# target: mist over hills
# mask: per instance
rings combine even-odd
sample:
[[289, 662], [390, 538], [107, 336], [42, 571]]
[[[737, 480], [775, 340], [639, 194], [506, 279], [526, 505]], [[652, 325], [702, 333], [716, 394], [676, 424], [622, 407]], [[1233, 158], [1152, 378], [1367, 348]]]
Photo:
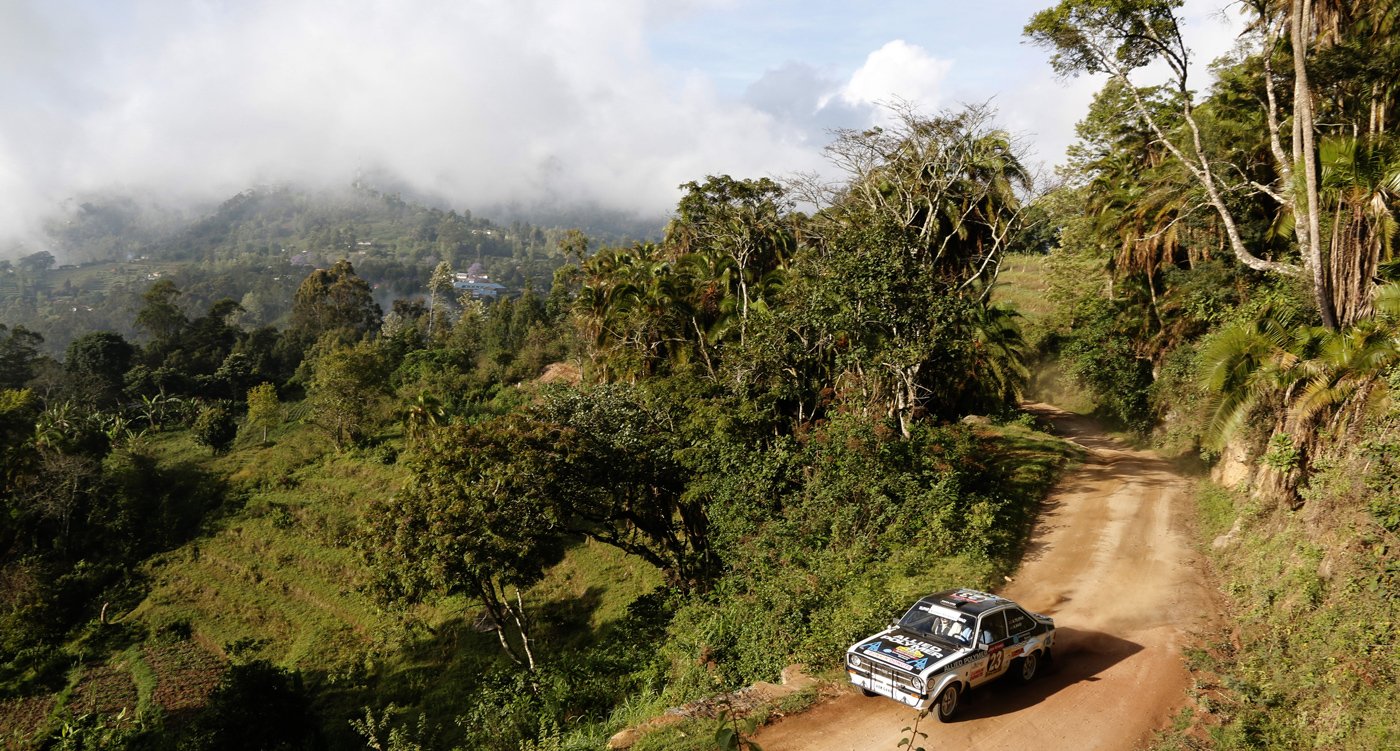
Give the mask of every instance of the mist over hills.
[[600, 208], [502, 204], [490, 218], [419, 195], [371, 187], [370, 177], [351, 185], [319, 190], [285, 184], [254, 186], [214, 204], [169, 205], [145, 196], [115, 193], [89, 195], [67, 202], [44, 223], [43, 237], [0, 245], [0, 321], [11, 327], [19, 324], [43, 336], [45, 351], [59, 357], [71, 340], [96, 331], [113, 330], [133, 340], [142, 337], [132, 322], [143, 292], [159, 279], [171, 280], [181, 292], [180, 306], [194, 316], [223, 298], [240, 303], [239, 324], [246, 327], [284, 325], [298, 285], [313, 268], [324, 268], [345, 257], [373, 287], [376, 301], [387, 312], [399, 300], [420, 299], [433, 268], [444, 260], [460, 271], [476, 265], [513, 295], [528, 286], [547, 291], [555, 268], [564, 261], [557, 243], [567, 229], [582, 229], [595, 248], [658, 237], [664, 222]]
[[355, 206], [364, 207], [366, 197], [391, 196], [419, 209], [484, 217], [504, 225], [517, 223], [535, 226], [578, 228], [598, 243], [611, 244], [658, 237], [667, 219], [663, 214], [645, 215], [606, 207], [596, 202], [555, 203], [543, 198], [535, 200], [505, 200], [488, 203], [478, 210], [455, 207], [443, 199], [417, 191], [406, 182], [379, 175], [369, 178], [360, 176], [351, 184], [330, 188], [316, 188], [290, 183], [259, 184], [216, 201], [200, 200], [185, 202], [163, 200], [151, 195], [115, 190], [99, 191], [77, 195], [62, 202], [42, 218], [42, 231], [0, 243], [0, 259], [13, 261], [36, 252], [51, 252], [59, 265], [130, 259], [143, 254], [181, 257], [192, 235], [207, 234], [212, 226], [225, 226], [233, 219], [228, 213], [251, 197], [279, 196], [294, 201], [296, 208], [278, 207], [278, 211], [312, 209], [349, 211], [339, 218], [355, 222]]

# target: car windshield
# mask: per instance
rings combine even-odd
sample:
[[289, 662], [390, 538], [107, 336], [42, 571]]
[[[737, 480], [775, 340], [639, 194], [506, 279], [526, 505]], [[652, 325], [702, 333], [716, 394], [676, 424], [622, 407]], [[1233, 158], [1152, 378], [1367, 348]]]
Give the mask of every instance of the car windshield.
[[960, 644], [971, 645], [974, 628], [973, 619], [963, 616], [951, 617], [955, 614], [940, 614], [925, 606], [915, 605], [897, 622], [900, 628], [928, 636], [940, 637]]

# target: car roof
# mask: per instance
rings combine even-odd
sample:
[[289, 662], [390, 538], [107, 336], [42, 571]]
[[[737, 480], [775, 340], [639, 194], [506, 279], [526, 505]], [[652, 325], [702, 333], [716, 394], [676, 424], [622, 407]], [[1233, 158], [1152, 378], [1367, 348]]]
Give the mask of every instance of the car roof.
[[930, 595], [921, 599], [919, 604], [934, 604], [970, 615], [976, 616], [996, 608], [1007, 605], [1014, 605], [1013, 601], [991, 594], [972, 589], [962, 588], [942, 592]]

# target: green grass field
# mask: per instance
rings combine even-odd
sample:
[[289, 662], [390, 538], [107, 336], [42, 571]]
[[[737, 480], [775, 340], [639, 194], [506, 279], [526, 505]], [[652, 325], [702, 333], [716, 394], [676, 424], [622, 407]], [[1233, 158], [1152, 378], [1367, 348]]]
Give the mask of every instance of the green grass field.
[[1054, 306], [1048, 297], [1049, 285], [1047, 278], [1048, 255], [1013, 254], [1006, 256], [1002, 263], [997, 285], [994, 289], [992, 297], [994, 303], [1014, 308], [1030, 323], [1040, 321], [1053, 312]]

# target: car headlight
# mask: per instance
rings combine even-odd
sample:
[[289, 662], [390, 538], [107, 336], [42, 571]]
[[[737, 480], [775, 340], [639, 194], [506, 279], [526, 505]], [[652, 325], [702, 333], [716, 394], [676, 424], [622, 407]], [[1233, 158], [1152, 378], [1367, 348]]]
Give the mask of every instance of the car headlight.
[[911, 682], [911, 688], [918, 693], [923, 693], [925, 688], [925, 682], [921, 677], [915, 676]]
[[848, 659], [849, 667], [856, 669], [861, 669], [863, 665], [861, 658], [857, 655], [851, 654]]

